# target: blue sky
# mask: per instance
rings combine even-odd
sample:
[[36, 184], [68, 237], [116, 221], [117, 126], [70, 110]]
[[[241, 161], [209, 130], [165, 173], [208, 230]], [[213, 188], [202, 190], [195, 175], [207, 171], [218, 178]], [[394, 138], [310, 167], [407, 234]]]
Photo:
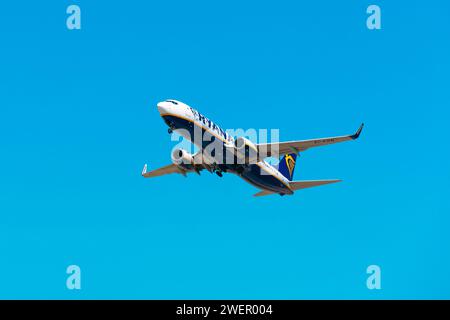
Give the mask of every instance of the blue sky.
[[[450, 92], [447, 79], [450, 72], [450, 8], [447, 1], [317, 1], [310, 3], [295, 1], [232, 1], [221, 2], [201, 1], [130, 1], [119, 4], [106, 1], [17, 1], [3, 4], [0, 16], [1, 61], [0, 86], [1, 181], [0, 186], [0, 298], [121, 298], [130, 299], [177, 298], [358, 299], [450, 298], [450, 224], [448, 127]], [[172, 97], [190, 104], [224, 128], [280, 128], [280, 140], [294, 140], [352, 133], [362, 121], [367, 124], [359, 141], [310, 150], [299, 156], [295, 179], [343, 178], [343, 183], [300, 191], [294, 197], [251, 197], [258, 190], [230, 174], [221, 179], [211, 174], [142, 179], [139, 172], [146, 161], [152, 169], [169, 163], [173, 144], [157, 111], [156, 102]], [[366, 7], [372, 3], [381, 6], [382, 30], [369, 31], [366, 27]], [[82, 7], [82, 30], [66, 29], [66, 7], [72, 3]], [[66, 290], [66, 266], [78, 264], [82, 271], [82, 290]], [[367, 290], [365, 269], [375, 263], [382, 269], [382, 290]]]

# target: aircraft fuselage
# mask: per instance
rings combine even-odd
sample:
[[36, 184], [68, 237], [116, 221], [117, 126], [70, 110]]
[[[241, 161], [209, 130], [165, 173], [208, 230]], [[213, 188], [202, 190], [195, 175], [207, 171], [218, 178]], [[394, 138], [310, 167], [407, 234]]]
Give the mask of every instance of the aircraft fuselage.
[[[158, 103], [158, 110], [165, 123], [169, 126], [169, 132], [175, 131], [196, 145], [202, 152], [205, 161], [221, 172], [228, 172], [236, 174], [249, 183], [261, 189], [283, 194], [292, 194], [293, 192], [289, 186], [289, 180], [285, 177], [274, 167], [262, 160], [255, 163], [245, 164], [238, 164], [235, 158], [231, 161], [226, 161], [228, 156], [227, 152], [233, 149], [234, 145], [234, 138], [218, 125], [193, 108], [181, 102], [172, 100], [169, 100]], [[214, 144], [214, 152], [203, 152]]]

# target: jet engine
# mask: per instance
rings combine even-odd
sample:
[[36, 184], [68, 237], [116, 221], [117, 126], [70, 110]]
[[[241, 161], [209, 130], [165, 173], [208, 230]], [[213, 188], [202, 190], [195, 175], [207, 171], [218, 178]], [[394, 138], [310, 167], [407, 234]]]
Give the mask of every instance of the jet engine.
[[258, 153], [257, 148], [255, 144], [249, 140], [243, 137], [240, 137], [235, 140], [236, 155], [237, 157], [237, 163], [240, 164], [256, 163], [258, 160]]
[[193, 155], [182, 149], [175, 149], [172, 153], [171, 158], [173, 163], [179, 167], [185, 170], [187, 170], [192, 169], [194, 160]]

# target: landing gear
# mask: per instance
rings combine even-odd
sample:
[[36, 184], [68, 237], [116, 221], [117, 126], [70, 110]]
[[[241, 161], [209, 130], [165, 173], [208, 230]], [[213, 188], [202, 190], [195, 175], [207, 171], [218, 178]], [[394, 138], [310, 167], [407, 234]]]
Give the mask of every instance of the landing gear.
[[218, 175], [216, 176], [222, 177], [223, 175], [222, 173], [226, 171], [221, 167], [221, 166], [216, 163], [214, 163], [211, 165], [211, 169], [210, 171], [211, 173], [215, 173]]

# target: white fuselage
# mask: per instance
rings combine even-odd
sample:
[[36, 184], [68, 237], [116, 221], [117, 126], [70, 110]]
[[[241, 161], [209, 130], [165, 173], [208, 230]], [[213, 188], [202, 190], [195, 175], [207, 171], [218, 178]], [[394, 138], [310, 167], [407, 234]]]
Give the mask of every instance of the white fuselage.
[[[234, 138], [212, 121], [191, 107], [179, 101], [173, 100], [167, 100], [157, 104], [159, 113], [171, 130], [176, 132], [196, 145], [202, 152], [203, 160], [211, 164], [215, 163], [216, 159], [207, 152], [203, 152], [211, 142], [203, 139], [204, 133], [220, 142], [224, 149], [234, 147]], [[243, 166], [242, 172], [238, 172], [232, 167], [228, 166], [226, 171], [236, 173], [243, 179], [261, 189], [277, 192], [284, 194], [293, 194], [289, 186], [289, 180], [284, 176], [274, 167], [262, 159], [256, 163]], [[198, 130], [201, 136], [197, 135], [195, 130]]]

